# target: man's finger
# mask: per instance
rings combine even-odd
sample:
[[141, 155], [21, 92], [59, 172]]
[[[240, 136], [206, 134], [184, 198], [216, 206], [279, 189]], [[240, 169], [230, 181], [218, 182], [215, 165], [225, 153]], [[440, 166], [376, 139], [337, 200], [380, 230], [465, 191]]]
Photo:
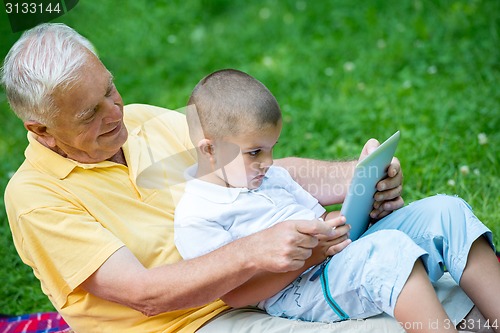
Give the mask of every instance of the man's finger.
[[363, 147], [362, 151], [359, 158], [359, 161], [363, 160], [365, 158], [377, 148], [380, 144], [378, 141], [378, 140], [372, 138], [367, 141]]
[[323, 221], [317, 220], [308, 221], [306, 220], [298, 220], [295, 225], [298, 232], [303, 234], [312, 235], [316, 235], [320, 234], [324, 235], [331, 236], [334, 231], [334, 229]]
[[370, 217], [374, 219], [380, 219], [386, 216], [390, 213], [404, 206], [404, 202], [403, 198], [400, 196], [396, 198], [395, 199], [381, 202], [377, 205], [376, 206], [377, 202], [374, 204], [375, 209], [371, 210]]
[[402, 192], [402, 185], [400, 185], [392, 189], [384, 191], [385, 192], [377, 192], [374, 196], [375, 201], [374, 206], [374, 208], [378, 208], [377, 202], [382, 203], [385, 201], [388, 201], [393, 200], [401, 196]]

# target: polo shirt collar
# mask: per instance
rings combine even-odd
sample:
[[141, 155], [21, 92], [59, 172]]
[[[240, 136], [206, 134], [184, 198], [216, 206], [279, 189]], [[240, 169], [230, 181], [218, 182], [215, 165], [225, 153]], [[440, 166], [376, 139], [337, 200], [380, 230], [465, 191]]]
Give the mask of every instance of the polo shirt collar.
[[28, 138], [29, 144], [25, 151], [25, 157], [34, 167], [40, 170], [44, 173], [60, 179], [64, 179], [77, 167], [85, 169], [89, 169], [97, 167], [104, 167], [114, 165], [114, 163], [109, 161], [105, 161], [93, 164], [89, 164], [81, 163], [71, 159], [63, 157], [40, 143], [37, 140], [35, 134], [28, 132]]
[[136, 184], [142, 187], [149, 188], [157, 188], [157, 186], [163, 186], [161, 180], [158, 183], [155, 177], [159, 166], [161, 169], [161, 163], [167, 156], [163, 150], [157, 149], [149, 143], [147, 136], [142, 126], [138, 126], [132, 129], [129, 129], [127, 142], [125, 144], [122, 148], [129, 167], [130, 173]]
[[197, 163], [188, 168], [185, 172], [185, 177], [187, 181], [185, 192], [200, 196], [204, 198], [209, 201], [220, 204], [231, 204], [237, 199], [240, 194], [245, 193], [252, 192], [247, 188], [238, 188], [226, 187], [214, 184], [195, 178], [195, 175], [198, 167]]

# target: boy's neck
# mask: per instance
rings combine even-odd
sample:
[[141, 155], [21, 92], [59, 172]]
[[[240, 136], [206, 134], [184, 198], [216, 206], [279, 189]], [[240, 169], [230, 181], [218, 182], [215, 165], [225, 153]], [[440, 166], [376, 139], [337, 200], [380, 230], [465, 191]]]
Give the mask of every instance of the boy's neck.
[[194, 178], [216, 185], [224, 187], [232, 187], [226, 182], [222, 179], [216, 175], [214, 171], [212, 171], [211, 167], [206, 165], [202, 163], [198, 163], [198, 167]]

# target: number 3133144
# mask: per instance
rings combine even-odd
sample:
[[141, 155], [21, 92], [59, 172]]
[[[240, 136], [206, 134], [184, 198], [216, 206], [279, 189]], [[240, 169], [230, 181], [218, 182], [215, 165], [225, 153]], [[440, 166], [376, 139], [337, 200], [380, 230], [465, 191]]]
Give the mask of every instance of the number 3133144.
[[34, 14], [55, 13], [61, 13], [62, 9], [58, 1], [50, 2], [45, 1], [45, 2], [5, 2], [6, 14]]

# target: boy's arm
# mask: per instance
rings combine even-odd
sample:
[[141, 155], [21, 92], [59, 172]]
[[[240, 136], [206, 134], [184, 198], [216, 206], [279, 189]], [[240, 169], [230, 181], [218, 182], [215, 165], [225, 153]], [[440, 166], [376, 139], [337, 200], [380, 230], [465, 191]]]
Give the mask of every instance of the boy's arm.
[[228, 305], [236, 308], [251, 305], [255, 305], [259, 302], [272, 296], [296, 279], [300, 274], [304, 272], [307, 268], [320, 263], [321, 259], [316, 262], [311, 257], [305, 261], [305, 265], [301, 269], [284, 273], [271, 273], [266, 271], [262, 271], [256, 274], [249, 280], [245, 283], [221, 297], [221, 299]]
[[328, 212], [328, 211], [324, 213], [321, 217], [324, 221], [330, 220], [336, 218], [340, 216], [340, 211], [337, 210], [335, 211]]

